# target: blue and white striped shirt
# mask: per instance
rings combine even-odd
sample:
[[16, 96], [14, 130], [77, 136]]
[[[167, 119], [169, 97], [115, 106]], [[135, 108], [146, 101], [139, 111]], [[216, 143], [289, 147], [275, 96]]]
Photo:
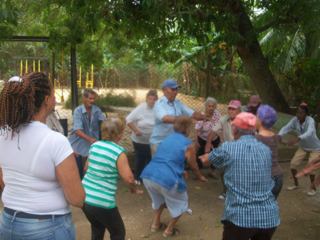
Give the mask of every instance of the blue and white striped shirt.
[[209, 155], [209, 160], [215, 167], [224, 169], [224, 179], [227, 190], [224, 213], [222, 219], [229, 221], [237, 226], [247, 228], [259, 228], [264, 229], [276, 227], [280, 224], [279, 207], [271, 191], [274, 185], [271, 175], [271, 168], [272, 162], [270, 149], [259, 141], [252, 135], [244, 135], [238, 140], [230, 142], [226, 142], [220, 147], [212, 151]]

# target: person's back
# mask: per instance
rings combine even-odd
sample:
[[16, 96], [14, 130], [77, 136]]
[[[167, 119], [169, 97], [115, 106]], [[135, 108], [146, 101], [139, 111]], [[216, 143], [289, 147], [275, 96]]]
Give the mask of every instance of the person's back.
[[236, 214], [234, 216], [232, 223], [241, 225], [242, 218], [245, 217], [247, 222], [252, 226], [259, 228], [266, 226], [264, 214], [256, 214], [262, 212], [271, 212], [267, 214], [277, 214], [277, 204], [271, 191], [274, 185], [274, 183], [271, 177], [271, 151], [267, 146], [260, 142], [253, 136], [247, 136], [243, 136], [237, 141], [224, 143], [218, 151], [222, 151], [226, 152], [228, 156], [225, 161], [225, 173], [224, 177], [227, 190], [226, 205], [231, 205], [234, 212], [241, 212], [241, 216]]
[[86, 198], [85, 202], [89, 204], [106, 208], [112, 208], [116, 207], [116, 201], [115, 196], [117, 188], [117, 184], [119, 175], [117, 167], [117, 162], [119, 155], [125, 152], [124, 148], [111, 141], [102, 140], [98, 141], [92, 145], [89, 151], [89, 155], [88, 162], [89, 160], [88, 168], [85, 175], [83, 180], [83, 184], [86, 190]]
[[274, 182], [272, 179], [271, 169], [272, 161], [270, 148], [257, 140], [254, 135], [256, 130], [256, 117], [250, 113], [243, 112], [237, 115], [232, 122], [232, 127], [235, 141], [226, 142], [209, 154], [200, 157], [204, 164], [208, 161], [216, 167], [224, 169], [224, 179], [227, 190], [224, 212], [222, 219], [224, 225], [223, 238], [225, 240], [241, 239], [245, 240], [254, 239], [261, 239], [270, 240], [277, 227], [280, 223], [279, 210], [276, 200], [272, 193]]
[[[69, 212], [68, 204], [63, 195], [63, 191], [57, 180], [55, 172], [55, 167], [63, 161], [68, 156], [73, 152], [66, 138], [59, 133], [52, 131], [45, 124], [35, 121], [23, 127], [18, 134], [15, 134], [13, 138], [2, 135], [0, 138], [0, 149], [1, 155], [0, 164], [3, 171], [3, 176], [6, 181], [6, 186], [2, 195], [2, 200], [6, 207], [18, 210], [40, 214], [64, 214]], [[11, 135], [10, 131], [8, 134]]]
[[146, 167], [142, 173], [142, 178], [146, 178], [151, 180], [155, 182], [168, 189], [172, 188], [178, 182], [178, 187], [185, 190], [186, 186], [182, 175], [184, 171], [185, 159], [185, 151], [188, 145], [192, 143], [187, 137], [180, 133], [175, 132], [171, 134], [160, 143], [156, 152], [150, 162]]
[[82, 207], [84, 199], [84, 191], [77, 170], [72, 148], [67, 139], [61, 134], [49, 129], [45, 124], [48, 116], [54, 109], [55, 101], [54, 91], [47, 76], [39, 71], [21, 77], [13, 77], [6, 83], [0, 95], [0, 182], [3, 189], [2, 199], [4, 207], [0, 217], [0, 240], [22, 239], [26, 240], [43, 239], [57, 239], [71, 240], [75, 239], [75, 230], [72, 221], [71, 211], [68, 204], [78, 207]]

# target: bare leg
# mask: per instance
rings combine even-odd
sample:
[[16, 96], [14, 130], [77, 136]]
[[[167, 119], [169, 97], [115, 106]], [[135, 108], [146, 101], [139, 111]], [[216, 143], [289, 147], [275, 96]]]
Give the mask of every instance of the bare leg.
[[298, 180], [296, 177], [297, 171], [296, 169], [291, 169], [291, 173], [294, 181], [294, 185], [297, 186], [299, 185]]
[[154, 211], [154, 216], [152, 222], [151, 228], [152, 228], [156, 229], [160, 227], [161, 222], [160, 221], [161, 215], [165, 207], [165, 204], [163, 204], [159, 207], [160, 208]]
[[315, 175], [310, 175], [311, 189], [316, 190], [315, 179]]
[[173, 234], [174, 228], [177, 222], [181, 216], [181, 215], [175, 218], [172, 218], [169, 223], [163, 234], [164, 235], [169, 236]]

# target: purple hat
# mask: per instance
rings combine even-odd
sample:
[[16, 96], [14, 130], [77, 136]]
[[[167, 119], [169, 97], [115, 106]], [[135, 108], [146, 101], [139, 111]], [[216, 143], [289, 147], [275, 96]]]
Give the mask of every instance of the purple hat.
[[275, 109], [268, 105], [262, 105], [258, 108], [257, 112], [257, 116], [260, 120], [263, 126], [267, 128], [271, 128], [275, 123], [277, 120], [277, 113], [275, 110]]
[[228, 105], [228, 108], [238, 109], [241, 108], [241, 102], [238, 100], [231, 100]]
[[166, 80], [162, 83], [161, 88], [165, 88], [167, 87], [172, 89], [176, 89], [181, 87], [175, 80], [171, 79], [168, 79]]

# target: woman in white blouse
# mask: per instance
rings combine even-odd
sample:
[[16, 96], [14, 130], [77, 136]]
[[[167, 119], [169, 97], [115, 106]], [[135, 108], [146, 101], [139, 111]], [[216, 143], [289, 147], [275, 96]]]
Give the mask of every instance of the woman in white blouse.
[[158, 98], [156, 90], [149, 90], [146, 96], [146, 102], [142, 103], [138, 106], [127, 116], [126, 120], [127, 124], [132, 131], [131, 138], [133, 143], [135, 154], [135, 169], [134, 173], [136, 181], [141, 182], [140, 175], [144, 168], [151, 159], [151, 150], [149, 140], [155, 123], [155, 119], [153, 109], [154, 105]]

